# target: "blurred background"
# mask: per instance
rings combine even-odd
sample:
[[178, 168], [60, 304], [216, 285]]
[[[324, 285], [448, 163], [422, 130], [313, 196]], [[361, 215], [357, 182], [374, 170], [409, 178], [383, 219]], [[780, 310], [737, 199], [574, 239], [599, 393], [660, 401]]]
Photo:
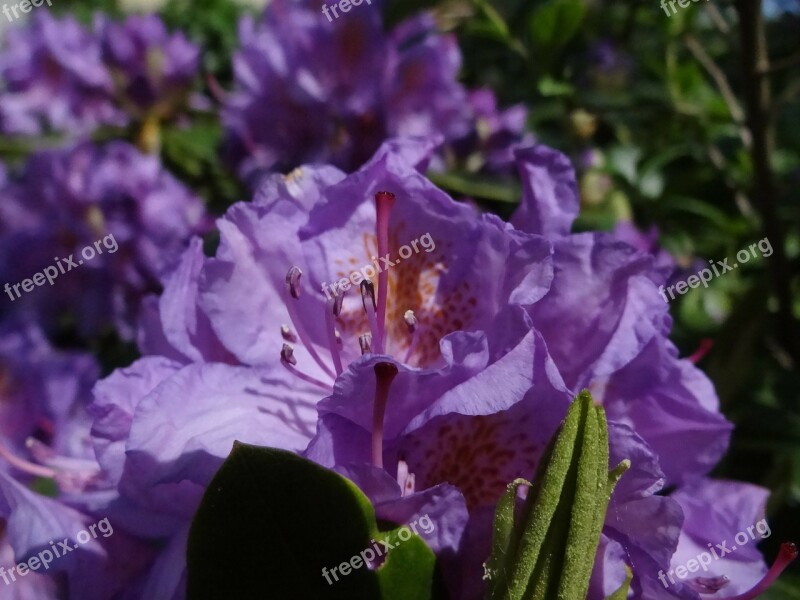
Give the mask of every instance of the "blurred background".
[[[736, 424], [731, 450], [713, 476], [754, 482], [773, 490], [768, 510], [773, 536], [762, 545], [770, 563], [783, 540], [800, 541], [800, 212], [800, 0], [702, 0], [672, 12], [653, 0], [454, 0], [450, 1], [399, 0], [383, 5], [387, 29], [420, 9], [433, 10], [441, 30], [456, 34], [463, 57], [461, 81], [471, 88], [490, 87], [503, 107], [521, 104], [528, 110], [527, 128], [534, 138], [572, 156], [579, 177], [582, 205], [578, 228], [610, 230], [668, 261], [671, 255], [683, 280], [711, 261], [735, 260], [736, 253], [767, 237], [774, 251], [671, 301], [675, 340], [683, 356], [692, 356], [715, 383], [725, 415]], [[221, 0], [122, 0], [115, 2], [53, 0], [53, 12], [72, 14], [88, 24], [98, 9], [115, 18], [130, 12], [158, 12], [170, 28], [179, 29], [202, 48], [202, 73], [193, 90], [211, 102], [232, 84], [231, 57], [237, 45], [237, 22], [244, 12], [257, 12], [266, 2]], [[160, 157], [169, 171], [203, 197], [212, 214], [220, 214], [231, 204], [249, 195], [221, 158], [222, 128], [217, 110], [197, 108], [188, 119], [161, 127]], [[488, 175], [466, 158], [431, 176], [441, 186], [507, 218], [520, 192], [514, 175]], [[92, 349], [101, 357], [103, 372], [131, 363], [136, 347], [108, 332]], [[0, 136], [0, 158], [8, 165], [19, 164], [32, 150], [58, 144], [57, 139]], [[795, 564], [765, 598], [800, 599], [800, 564]], [[97, 141], [120, 139], [141, 143], [142, 128], [100, 129], [91, 135]], [[80, 343], [67, 327], [53, 339], [62, 348]], [[0, 16], [3, 29], [11, 24]]]

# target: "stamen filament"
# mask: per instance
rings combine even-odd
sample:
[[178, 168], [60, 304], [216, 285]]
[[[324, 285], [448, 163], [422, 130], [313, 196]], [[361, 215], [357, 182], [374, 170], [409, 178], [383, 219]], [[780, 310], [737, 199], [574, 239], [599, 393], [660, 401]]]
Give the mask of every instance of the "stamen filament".
[[343, 367], [339, 345], [336, 335], [336, 332], [334, 318], [334, 312], [336, 309], [335, 301], [332, 299], [328, 301], [327, 311], [326, 309], [325, 314], [326, 328], [330, 352], [334, 362], [337, 376], [343, 372]]
[[76, 458], [58, 455], [51, 447], [34, 438], [28, 438], [25, 444], [34, 459], [41, 464], [59, 471], [69, 471], [76, 475], [84, 476], [88, 478], [96, 476], [100, 474], [101, 470], [95, 460]]
[[376, 318], [376, 310], [374, 289], [374, 285], [369, 280], [363, 280], [360, 285], [362, 300], [362, 304], [365, 311], [370, 328], [372, 341], [374, 345], [376, 353], [382, 353], [382, 348], [379, 342], [378, 334], [378, 322]]
[[54, 469], [52, 469], [26, 461], [16, 456], [11, 452], [0, 442], [0, 457], [4, 458], [9, 464], [22, 471], [35, 476], [40, 477], [54, 479], [57, 473]]
[[287, 275], [287, 288], [286, 292], [287, 296], [285, 303], [291, 322], [294, 327], [296, 335], [302, 344], [324, 372], [334, 380], [337, 376], [322, 359], [318, 353], [299, 316], [294, 303], [299, 297], [300, 290], [299, 283], [299, 278], [302, 273], [298, 268], [293, 266], [289, 271]]
[[383, 429], [385, 412], [391, 384], [398, 372], [397, 367], [392, 363], [383, 362], [377, 364], [373, 367], [376, 374], [376, 387], [373, 411], [372, 444], [372, 459], [373, 465], [379, 468], [383, 468]]
[[415, 350], [419, 339], [419, 331], [418, 322], [412, 310], [407, 310], [404, 315], [404, 320], [412, 336], [412, 339], [403, 361], [405, 363], [407, 363]]
[[686, 358], [690, 361], [695, 364], [704, 358], [713, 347], [714, 343], [712, 339], [708, 338], [703, 338], [694, 353]]
[[318, 386], [327, 392], [331, 392], [331, 386], [315, 378], [300, 371], [294, 366], [285, 361], [281, 361], [281, 364], [293, 375], [306, 382]]

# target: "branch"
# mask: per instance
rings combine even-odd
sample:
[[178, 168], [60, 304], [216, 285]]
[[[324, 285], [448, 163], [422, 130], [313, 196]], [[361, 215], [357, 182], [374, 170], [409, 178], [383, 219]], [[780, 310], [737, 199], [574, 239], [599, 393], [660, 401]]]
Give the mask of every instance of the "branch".
[[759, 70], [759, 75], [773, 74], [787, 68], [790, 68], [796, 65], [800, 65], [800, 52], [775, 61], [771, 66], [767, 65], [767, 67]]
[[771, 162], [775, 136], [772, 118], [773, 107], [769, 80], [766, 75], [769, 70], [769, 60], [762, 6], [762, 0], [735, 0], [735, 6], [738, 14], [741, 45], [744, 93], [747, 109], [747, 121], [752, 137], [751, 155], [754, 169], [753, 188], [759, 200], [759, 208], [763, 218], [765, 236], [769, 238], [774, 251], [768, 263], [772, 288], [778, 303], [778, 335], [783, 347], [792, 358], [795, 365], [800, 364], [800, 345], [798, 345], [797, 324], [793, 314], [792, 287], [792, 271], [786, 256], [784, 232], [778, 213]]

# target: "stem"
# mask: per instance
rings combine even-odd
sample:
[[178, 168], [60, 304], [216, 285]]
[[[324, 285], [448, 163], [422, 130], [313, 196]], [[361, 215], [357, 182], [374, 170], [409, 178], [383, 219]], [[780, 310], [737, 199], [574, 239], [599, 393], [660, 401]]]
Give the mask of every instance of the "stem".
[[785, 254], [784, 233], [779, 220], [773, 175], [770, 160], [774, 145], [774, 125], [771, 119], [772, 109], [772, 97], [768, 78], [769, 60], [762, 6], [762, 0], [736, 0], [735, 5], [739, 20], [740, 37], [742, 53], [743, 84], [748, 127], [751, 133], [752, 143], [750, 150], [754, 168], [753, 197], [759, 199], [759, 208], [762, 216], [765, 236], [769, 238], [775, 252], [768, 262], [772, 286], [778, 302], [778, 329], [781, 342], [796, 364], [800, 361], [800, 353], [797, 348], [796, 322], [793, 317], [791, 287], [791, 271]]

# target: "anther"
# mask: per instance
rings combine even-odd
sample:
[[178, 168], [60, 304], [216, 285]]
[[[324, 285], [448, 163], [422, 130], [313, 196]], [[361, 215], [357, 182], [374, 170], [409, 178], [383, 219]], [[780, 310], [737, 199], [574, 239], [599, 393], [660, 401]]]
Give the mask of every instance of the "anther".
[[282, 324], [280, 329], [283, 340], [287, 342], [296, 343], [298, 338], [292, 331], [288, 325]]
[[410, 333], [414, 334], [418, 322], [413, 311], [408, 309], [404, 314], [404, 320], [408, 328]]
[[370, 328], [372, 342], [374, 342], [377, 353], [383, 353], [383, 348], [381, 344], [378, 329], [378, 325], [376, 315], [376, 307], [374, 286], [369, 280], [363, 280], [360, 285], [362, 300], [362, 304], [364, 308]]
[[286, 278], [287, 289], [292, 298], [299, 299], [300, 295], [300, 290], [299, 281], [303, 271], [298, 266], [292, 266], [287, 273]]
[[368, 280], [364, 280], [360, 283], [360, 287], [362, 299], [362, 303], [365, 311], [368, 311], [368, 301], [371, 306], [373, 311], [376, 309], [376, 302], [374, 285]]
[[284, 343], [282, 347], [281, 354], [281, 361], [289, 364], [293, 366], [297, 364], [297, 361], [293, 354], [294, 350], [292, 344]]
[[333, 310], [333, 314], [338, 317], [341, 314], [344, 298], [346, 291], [342, 290], [334, 297]]

